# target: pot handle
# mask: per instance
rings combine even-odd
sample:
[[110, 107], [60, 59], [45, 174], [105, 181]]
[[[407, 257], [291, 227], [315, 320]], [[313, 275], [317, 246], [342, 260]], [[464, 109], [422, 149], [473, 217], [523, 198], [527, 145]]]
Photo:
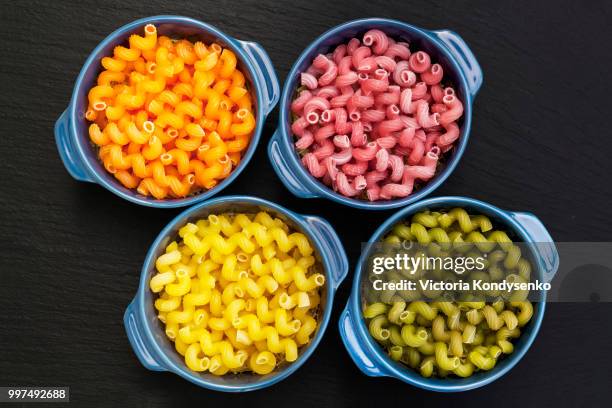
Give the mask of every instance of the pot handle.
[[339, 322], [339, 330], [341, 338], [351, 358], [357, 366], [366, 376], [377, 377], [387, 376], [369, 357], [364, 349], [364, 344], [357, 336], [355, 329], [355, 323], [352, 319], [348, 304], [347, 305], [341, 314]]
[[467, 80], [469, 89], [472, 96], [475, 96], [483, 82], [483, 74], [481, 68], [474, 55], [465, 42], [459, 35], [452, 31], [448, 30], [440, 30], [431, 32], [443, 42], [459, 64]]
[[138, 317], [137, 312], [137, 301], [136, 298], [128, 305], [124, 314], [124, 325], [128, 339], [133, 350], [142, 365], [149, 370], [156, 371], [168, 371], [153, 356], [148, 348], [148, 344], [142, 332], [143, 326]]
[[544, 277], [546, 282], [550, 282], [554, 277], [559, 267], [559, 255], [554, 242], [550, 234], [540, 220], [533, 214], [526, 212], [514, 212], [510, 214], [527, 232], [535, 244], [537, 251], [545, 266], [545, 273]]
[[292, 152], [283, 152], [280, 142], [282, 135], [280, 128], [275, 131], [268, 144], [268, 156], [274, 170], [287, 189], [296, 196], [302, 198], [314, 198], [318, 196], [309, 190], [300, 179], [299, 176], [292, 171], [284, 155], [292, 154]]
[[259, 81], [264, 89], [263, 95], [264, 99], [264, 110], [266, 116], [271, 112], [278, 101], [280, 96], [280, 85], [272, 62], [269, 56], [263, 47], [256, 42], [244, 41], [238, 41], [238, 42], [243, 50], [247, 53], [252, 61], [255, 68], [255, 72]]
[[69, 109], [66, 109], [57, 120], [54, 129], [55, 139], [60, 157], [66, 169], [73, 178], [80, 181], [91, 182], [95, 182], [88, 173], [84, 164], [80, 158], [71, 138], [70, 127]]
[[341, 241], [331, 225], [325, 220], [317, 216], [304, 216], [305, 220], [312, 228], [313, 232], [321, 243], [327, 256], [332, 260], [332, 269], [330, 272], [333, 282], [331, 282], [334, 292], [346, 277], [348, 270], [348, 260]]

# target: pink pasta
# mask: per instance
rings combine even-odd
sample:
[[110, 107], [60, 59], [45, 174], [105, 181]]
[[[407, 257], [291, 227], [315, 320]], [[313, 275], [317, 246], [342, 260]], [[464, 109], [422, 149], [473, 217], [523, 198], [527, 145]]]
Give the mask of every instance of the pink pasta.
[[463, 104], [452, 87], [445, 79], [443, 67], [422, 50], [411, 51], [408, 43], [394, 40], [380, 30], [374, 29], [366, 32], [361, 39], [354, 38], [325, 54], [319, 54], [300, 76], [300, 87], [291, 105], [294, 118], [291, 128], [304, 165], [310, 174], [340, 194], [348, 197], [373, 201], [407, 197], [434, 177], [441, 161], [454, 147], [461, 135], [459, 122], [463, 115]]

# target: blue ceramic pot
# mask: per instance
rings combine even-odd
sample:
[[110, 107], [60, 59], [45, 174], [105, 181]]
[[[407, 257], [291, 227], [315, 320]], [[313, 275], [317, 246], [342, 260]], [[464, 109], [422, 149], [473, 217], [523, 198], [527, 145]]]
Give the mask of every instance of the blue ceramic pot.
[[[421, 388], [434, 391], [447, 392], [465, 391], [483, 386], [501, 377], [519, 362], [533, 342], [541, 326], [545, 308], [546, 294], [541, 292], [538, 302], [534, 304], [534, 317], [522, 330], [522, 334], [515, 344], [514, 352], [500, 360], [493, 370], [478, 372], [467, 378], [424, 378], [416, 371], [400, 363], [393, 361], [369, 334], [367, 326], [362, 316], [362, 301], [360, 294], [362, 267], [366, 259], [366, 251], [362, 255], [356, 267], [351, 296], [340, 318], [339, 327], [341, 337], [352, 359], [364, 374], [374, 377], [393, 377]], [[400, 210], [381, 225], [371, 237], [369, 243], [379, 242], [390, 229], [397, 223], [420, 211], [461, 207], [470, 212], [487, 215], [497, 224], [506, 226], [509, 231], [513, 231], [528, 247], [535, 264], [533, 270], [539, 280], [549, 282], [557, 271], [559, 263], [559, 258], [554, 242], [542, 223], [533, 214], [522, 212], [513, 212], [505, 211], [484, 202], [464, 197], [439, 197], [425, 200]]]
[[[278, 79], [271, 61], [264, 49], [258, 43], [236, 40], [212, 26], [190, 18], [178, 16], [155, 16], [137, 20], [118, 29], [101, 42], [88, 57], [77, 79], [69, 106], [58, 119], [55, 126], [55, 138], [61, 158], [67, 170], [75, 179], [99, 184], [118, 196], [141, 205], [162, 208], [187, 206], [207, 199], [221, 191], [233, 181], [248, 164], [256, 148], [267, 116], [277, 103], [280, 93]], [[256, 118], [257, 124], [250, 143], [240, 163], [229, 176], [212, 189], [186, 198], [159, 200], [141, 195], [135, 191], [124, 187], [103, 167], [97, 156], [97, 148], [89, 141], [88, 130], [89, 123], [84, 116], [88, 104], [87, 95], [90, 88], [95, 84], [97, 76], [101, 70], [100, 62], [103, 57], [111, 55], [115, 46], [126, 43], [129, 36], [135, 33], [142, 34], [144, 26], [148, 24], [155, 24], [159, 34], [174, 37], [182, 37], [197, 38], [206, 43], [216, 42], [232, 50], [237, 56], [240, 68], [245, 75], [256, 104]]]
[[[173, 220], [162, 230], [148, 252], [142, 269], [138, 291], [134, 299], [127, 308], [124, 315], [124, 323], [128, 338], [135, 353], [143, 366], [150, 370], [172, 372], [199, 386], [219, 391], [234, 392], [250, 391], [270, 386], [286, 378], [298, 369], [312, 354], [322, 338], [330, 319], [334, 294], [340, 284], [347, 274], [348, 262], [342, 243], [329, 223], [320, 217], [314, 216], [299, 215], [274, 203], [259, 198], [244, 196], [228, 196], [209, 200], [187, 209]], [[205, 217], [212, 212], [216, 214], [230, 211], [255, 213], [262, 210], [267, 211], [283, 220], [309, 238], [316, 250], [317, 257], [324, 267], [326, 282], [321, 298], [322, 312], [319, 318], [319, 326], [310, 343], [301, 349], [297, 360], [263, 376], [247, 374], [218, 376], [207, 373], [199, 373], [189, 370], [185, 364], [182, 356], [175, 351], [173, 343], [167, 338], [154, 306], [156, 296], [149, 288], [149, 282], [155, 271], [155, 259], [165, 252], [165, 247], [178, 236], [178, 230], [187, 223]]]
[[[371, 18], [347, 22], [328, 31], [316, 39], [300, 56], [292, 68], [284, 85], [280, 106], [279, 125], [268, 146], [269, 158], [278, 176], [289, 190], [295, 195], [302, 198], [310, 198], [323, 197], [342, 204], [362, 209], [381, 210], [400, 207], [422, 199], [442, 184], [455, 168], [465, 150], [470, 132], [473, 100], [482, 83], [482, 72], [474, 56], [466, 44], [456, 33], [446, 30], [432, 31], [421, 29], [399, 21], [379, 18]], [[445, 74], [455, 85], [458, 97], [464, 103], [464, 114], [459, 141], [442, 170], [422, 188], [406, 198], [387, 201], [370, 202], [347, 197], [335, 192], [308, 173], [307, 169], [303, 166], [293, 145], [294, 141], [291, 131], [291, 112], [290, 107], [300, 80], [300, 73], [306, 70], [318, 54], [328, 52], [337, 45], [345, 42], [354, 37], [363, 35], [366, 31], [375, 28], [380, 29], [393, 38], [406, 40], [416, 49], [428, 52], [434, 60], [443, 66]]]

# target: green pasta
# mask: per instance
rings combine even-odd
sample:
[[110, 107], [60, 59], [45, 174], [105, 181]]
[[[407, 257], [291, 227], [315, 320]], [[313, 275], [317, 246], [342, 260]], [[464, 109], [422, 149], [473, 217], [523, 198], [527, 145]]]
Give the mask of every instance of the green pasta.
[[393, 229], [393, 234], [389, 235], [398, 238], [398, 242], [401, 242], [403, 240], [411, 240], [413, 237], [410, 230], [410, 229], [411, 228], [404, 224], [397, 224]]
[[528, 323], [533, 315], [533, 305], [529, 302], [510, 302], [510, 306], [518, 309], [517, 319], [518, 321], [518, 325], [521, 327]]
[[472, 344], [474, 341], [476, 333], [476, 326], [475, 326], [471, 324], [467, 323], [464, 327], [462, 335], [462, 339], [463, 343], [468, 344]]
[[376, 340], [380, 341], [384, 341], [388, 339], [390, 335], [389, 330], [383, 327], [389, 323], [387, 318], [382, 315], [378, 315], [370, 321], [369, 330], [371, 334]]
[[467, 361], [464, 363], [460, 363], [458, 367], [453, 371], [457, 376], [465, 378], [468, 377], [472, 375], [474, 371], [474, 366], [471, 362]]
[[398, 236], [394, 235], [388, 235], [384, 240], [385, 243], [390, 244], [399, 244], [401, 243], [401, 239]]
[[404, 325], [401, 330], [401, 337], [405, 344], [411, 347], [419, 347], [426, 343], [428, 338], [428, 332], [423, 328], [416, 329], [414, 325]]
[[449, 212], [438, 217], [438, 222], [442, 227], [447, 228], [451, 226], [455, 222], [457, 222], [462, 232], [467, 233], [471, 232], [479, 228], [483, 232], [487, 232], [492, 228], [492, 224], [488, 218], [483, 216], [477, 216], [471, 217], [464, 209], [456, 208], [449, 211]]
[[470, 233], [464, 238], [465, 242], [473, 243], [479, 250], [485, 253], [491, 252], [496, 247], [496, 243], [489, 240], [481, 233], [476, 231]]
[[459, 331], [454, 330], [450, 332], [449, 348], [450, 354], [451, 354], [457, 357], [462, 357], [464, 353], [463, 350], [463, 345], [462, 336]]
[[498, 344], [504, 354], [510, 354], [514, 351], [514, 347], [513, 343], [507, 340], [499, 340], [497, 344]]
[[490, 329], [494, 331], [499, 330], [503, 326], [504, 322], [498, 315], [496, 311], [492, 306], [487, 305], [482, 309], [482, 313], [487, 324]]
[[433, 320], [437, 314], [437, 310], [431, 307], [428, 303], [421, 301], [414, 301], [408, 306], [408, 310], [412, 311], [416, 313], [424, 318], [429, 321]]
[[498, 299], [494, 301], [491, 305], [497, 313], [501, 313], [504, 309], [505, 308], [505, 304], [503, 300], [498, 298]]
[[[508, 300], [513, 302], [516, 301], [523, 301], [527, 299], [529, 292], [528, 290], [522, 290], [513, 290], [507, 298]], [[527, 283], [527, 281], [520, 276], [515, 274], [511, 274], [506, 277], [506, 281], [513, 283]]]
[[531, 264], [525, 259], [520, 259], [517, 265], [517, 269], [518, 275], [526, 281], [529, 281], [531, 276]]
[[386, 312], [389, 308], [389, 306], [383, 303], [372, 303], [374, 304], [371, 304], [364, 310], [363, 314], [366, 319], [370, 319], [375, 317], [379, 315], [385, 314]]
[[477, 351], [473, 351], [468, 354], [468, 358], [470, 362], [480, 369], [486, 371], [490, 370], [495, 366], [496, 360], [493, 358]]
[[447, 342], [450, 336], [446, 331], [446, 325], [443, 316], [437, 316], [433, 321], [431, 331], [433, 337], [436, 341], [440, 341]]
[[452, 371], [458, 367], [460, 363], [460, 359], [457, 357], [449, 357], [448, 347], [446, 343], [442, 342], [436, 342], [434, 346], [436, 363], [438, 367], [448, 371]]
[[388, 319], [393, 323], [399, 323], [400, 321], [400, 316], [406, 307], [406, 303], [402, 301], [397, 301], [399, 302], [394, 302], [388, 313]]
[[405, 358], [404, 362], [410, 366], [410, 367], [415, 368], [421, 363], [421, 353], [417, 350], [415, 348], [407, 347], [405, 349]]
[[505, 324], [508, 329], [512, 330], [518, 326], [518, 319], [515, 313], [509, 310], [503, 310], [499, 315], [499, 317], [503, 320]]
[[506, 232], [500, 231], [495, 231], [491, 233], [490, 233], [487, 240], [497, 243], [503, 250], [507, 251], [513, 246], [512, 241], [508, 236]]
[[[527, 300], [529, 292], [524, 290], [504, 291], [492, 289], [480, 290], [468, 295], [430, 288], [420, 288], [416, 290], [383, 290], [365, 294], [366, 303], [363, 312], [370, 334], [386, 351], [390, 359], [417, 371], [424, 377], [468, 377], [477, 372], [492, 370], [498, 361], [514, 351], [514, 340], [520, 336], [522, 328], [530, 322], [534, 313], [533, 304]], [[484, 268], [458, 276], [456, 272], [438, 266], [432, 267], [419, 266], [412, 270], [397, 268], [386, 273], [387, 282], [416, 281], [429, 278], [446, 282], [462, 281], [492, 283], [515, 283], [530, 282], [532, 265], [506, 231], [497, 228], [486, 215], [472, 214], [461, 208], [452, 208], [447, 211], [422, 211], [395, 225], [383, 239], [384, 243], [392, 245], [391, 249], [382, 251], [388, 255], [411, 250], [411, 256], [451, 256], [456, 253], [473, 260], [484, 259]], [[366, 277], [372, 282], [380, 279], [380, 275], [371, 274]], [[421, 246], [411, 248], [415, 242]]]
[[495, 345], [492, 345], [489, 349], [489, 354], [492, 358], [496, 359], [502, 354], [502, 350], [499, 346]]
[[428, 228], [433, 228], [438, 226], [438, 218], [433, 215], [426, 212], [420, 212], [415, 215], [412, 220], [414, 222], [422, 225]]
[[423, 377], [430, 377], [433, 375], [434, 371], [435, 358], [433, 357], [428, 357], [423, 360], [423, 361], [420, 366], [420, 372]]
[[434, 354], [435, 350], [434, 349], [434, 345], [432, 342], [428, 341], [418, 348], [418, 350], [421, 354], [429, 356]]
[[430, 243], [432, 239], [431, 238], [425, 226], [422, 225], [417, 223], [412, 223], [410, 227], [410, 231], [418, 243], [423, 244], [425, 245]]
[[456, 310], [452, 315], [448, 316], [447, 320], [447, 324], [450, 330], [456, 330], [460, 329], [461, 325], [461, 314], [460, 310]]
[[396, 325], [392, 325], [389, 330], [390, 333], [389, 340], [392, 344], [396, 346], [404, 347], [407, 345], [406, 344], [401, 335], [400, 327]]
[[444, 315], [449, 316], [454, 315], [457, 311], [457, 306], [452, 302], [434, 302], [431, 306], [438, 308]]
[[391, 346], [389, 350], [389, 354], [392, 360], [398, 361], [402, 358], [403, 352], [403, 350], [401, 346]]
[[406, 324], [410, 324], [414, 322], [416, 317], [416, 313], [410, 310], [406, 310], [401, 313], [400, 314], [399, 319], [401, 323]]
[[477, 328], [477, 330], [472, 343], [473, 345], [477, 346], [482, 344], [484, 340], [484, 333], [482, 329], [478, 330]]

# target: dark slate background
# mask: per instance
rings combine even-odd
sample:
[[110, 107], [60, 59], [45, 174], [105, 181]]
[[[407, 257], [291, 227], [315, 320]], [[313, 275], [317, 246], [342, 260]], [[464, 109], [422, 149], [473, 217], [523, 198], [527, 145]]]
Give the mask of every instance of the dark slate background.
[[[11, 2], [2, 0], [0, 32], [1, 77], [0, 106], [0, 255], [0, 385], [66, 385], [72, 388], [72, 406], [125, 406], [158, 407], [188, 403], [203, 406], [284, 406], [288, 407], [431, 406], [601, 406], [610, 396], [612, 356], [611, 304], [550, 304], [539, 336], [523, 360], [506, 376], [483, 389], [448, 395], [426, 392], [392, 379], [372, 379], [361, 374], [343, 349], [335, 322], [349, 295], [350, 276], [337, 294], [332, 323], [316, 353], [296, 374], [271, 389], [233, 396], [201, 389], [174, 375], [145, 371], [131, 351], [122, 324], [122, 313], [135, 292], [144, 255], [159, 230], [180, 210], [147, 209], [125, 202], [96, 185], [76, 182], [67, 174], [57, 154], [53, 136], [53, 124], [68, 103], [74, 81], [89, 52], [111, 31], [139, 17], [158, 14], [182, 14], [214, 24], [235, 38], [259, 41], [269, 52], [282, 82], [301, 50], [326, 29], [350, 19], [372, 16], [396, 18], [429, 29], [451, 28], [462, 36], [474, 51], [486, 76], [474, 108], [472, 138], [459, 167], [434, 195], [463, 195], [481, 199], [506, 209], [531, 211], [539, 216], [557, 241], [609, 241], [612, 215], [610, 104], [609, 77], [612, 55], [607, 49], [612, 38], [612, 3], [601, 0], [589, 1], [534, 2], [369, 0], [360, 2], [317, 0], [292, 4], [269, 0], [237, 2], [225, 1], [33, 1]], [[358, 257], [360, 245], [391, 212], [374, 213], [348, 209], [324, 200], [298, 200], [285, 190], [268, 163], [264, 147], [278, 122], [276, 111], [267, 119], [260, 147], [246, 171], [223, 193], [250, 194], [270, 199], [299, 212], [320, 214], [333, 222], [352, 260]]]

